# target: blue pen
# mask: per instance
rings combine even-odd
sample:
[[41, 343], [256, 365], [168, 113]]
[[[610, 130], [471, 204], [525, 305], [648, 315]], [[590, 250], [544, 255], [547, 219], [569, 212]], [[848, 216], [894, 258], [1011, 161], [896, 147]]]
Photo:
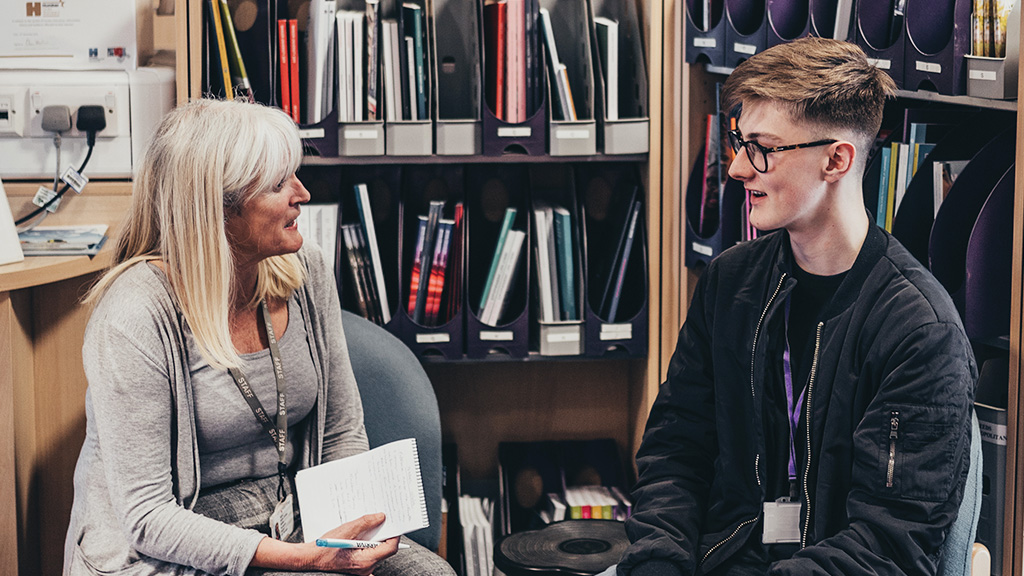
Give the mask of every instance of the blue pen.
[[[362, 540], [323, 538], [316, 539], [316, 546], [344, 549], [362, 549], [375, 548], [381, 544], [381, 542]], [[399, 543], [398, 549], [408, 549], [410, 545]]]

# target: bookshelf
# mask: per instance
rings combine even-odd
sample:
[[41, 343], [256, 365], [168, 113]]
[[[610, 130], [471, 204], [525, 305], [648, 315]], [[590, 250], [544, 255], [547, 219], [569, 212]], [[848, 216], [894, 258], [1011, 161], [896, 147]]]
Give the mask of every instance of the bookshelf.
[[[312, 175], [307, 183], [315, 201], [338, 201], [337, 183], [327, 192], [315, 179], [348, 181], [345, 171], [447, 167], [460, 170], [549, 168], [572, 167], [583, 171], [589, 166], [637, 166], [644, 199], [646, 223], [648, 332], [646, 357], [621, 359], [541, 358], [535, 354], [510, 362], [424, 359], [424, 365], [436, 389], [446, 441], [457, 442], [462, 475], [471, 479], [495, 479], [497, 475], [497, 443], [506, 440], [522, 441], [613, 437], [629, 462], [636, 449], [668, 358], [662, 351], [671, 350], [679, 324], [663, 323], [662, 294], [670, 293], [663, 284], [664, 272], [661, 265], [664, 228], [673, 226], [676, 200], [672, 193], [664, 193], [662, 182], [661, 97], [663, 4], [643, 1], [636, 4], [646, 53], [650, 134], [647, 154], [520, 155], [398, 156], [309, 156], [299, 173]], [[179, 102], [202, 95], [203, 14], [205, 0], [177, 0], [178, 94]]]
[[[939, 103], [1015, 113], [1016, 146], [1013, 190], [1012, 235], [1004, 238], [1012, 247], [1012, 264], [1009, 309], [1009, 338], [979, 343], [1009, 351], [1007, 449], [1002, 574], [1021, 575], [1024, 561], [1024, 472], [1021, 467], [1024, 457], [1024, 399], [1022, 392], [1024, 369], [1021, 346], [1024, 335], [1024, 279], [1024, 147], [1020, 143], [1024, 128], [1024, 113], [1019, 100], [991, 100], [966, 96], [951, 96], [923, 90], [900, 89], [897, 97], [902, 102]], [[692, 38], [693, 24], [687, 21], [686, 2], [673, 6], [666, 2], [664, 16], [666, 35], [664, 43], [664, 70], [679, 70], [674, 80], [668, 80], [663, 90], [664, 108], [661, 125], [664, 135], [663, 151], [665, 158], [664, 188], [685, 194], [689, 173], [703, 146], [705, 117], [714, 111], [715, 83], [724, 81], [732, 70], [731, 66], [686, 63], [685, 50]], [[675, 310], [675, 315], [663, 315], [663, 322], [681, 324], [699, 273], [684, 267], [685, 237], [680, 230], [664, 231], [665, 243], [673, 247], [662, 252], [665, 276], [678, 278], [678, 284], [663, 287], [671, 302], [662, 302], [663, 310]], [[684, 205], [679, 205], [677, 222], [685, 226]], [[672, 341], [667, 337], [661, 344], [666, 345]]]

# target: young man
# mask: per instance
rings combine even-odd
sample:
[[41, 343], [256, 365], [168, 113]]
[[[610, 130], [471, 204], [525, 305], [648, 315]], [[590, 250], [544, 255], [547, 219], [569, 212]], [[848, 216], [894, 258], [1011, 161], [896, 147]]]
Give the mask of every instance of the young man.
[[810, 38], [771, 48], [738, 66], [723, 88], [728, 109], [741, 106], [737, 129], [729, 135], [737, 154], [728, 172], [750, 195], [750, 220], [758, 229], [773, 232], [723, 252], [700, 277], [664, 383], [650, 415], [637, 460], [639, 473], [633, 517], [625, 525], [632, 543], [617, 568], [621, 576], [713, 574], [928, 574], [936, 572], [940, 547], [958, 511], [969, 461], [972, 404], [978, 369], [953, 303], [937, 280], [892, 237], [871, 223], [862, 200], [861, 184], [867, 153], [879, 128], [885, 99], [893, 94], [893, 80], [869, 64], [862, 50], [848, 43]]

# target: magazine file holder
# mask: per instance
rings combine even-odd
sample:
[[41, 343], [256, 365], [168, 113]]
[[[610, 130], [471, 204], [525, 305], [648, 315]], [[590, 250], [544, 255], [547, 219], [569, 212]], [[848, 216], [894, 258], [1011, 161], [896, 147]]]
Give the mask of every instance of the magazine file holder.
[[766, 46], [770, 47], [806, 36], [810, 33], [810, 17], [808, 0], [766, 0]]
[[1018, 67], [1020, 48], [1020, 2], [1015, 2], [1009, 16], [1006, 39], [1006, 56], [1002, 58], [992, 58], [969, 55], [965, 56], [967, 63], [967, 95], [977, 97], [995, 99], [1013, 99], [1017, 97]]
[[549, 72], [544, 74], [548, 95], [545, 99], [548, 108], [549, 130], [550, 137], [548, 151], [551, 156], [565, 156], [569, 155], [586, 156], [595, 154], [597, 150], [597, 124], [595, 118], [594, 88], [595, 84], [594, 63], [591, 57], [591, 27], [586, 0], [540, 0], [540, 5], [550, 11], [554, 37], [559, 47], [558, 56], [566, 68], [577, 120], [555, 120], [554, 96], [558, 87], [550, 85], [551, 74], [545, 47], [543, 67]]
[[908, 90], [931, 89], [946, 95], [962, 95], [966, 93], [966, 66], [963, 56], [970, 52], [971, 0], [907, 0], [905, 24], [906, 38], [903, 85]]
[[[430, 34], [431, 64], [435, 81], [432, 87], [435, 124], [435, 147], [437, 155], [480, 155], [482, 150], [480, 43], [477, 23], [479, 19], [477, 2], [459, 3], [454, 0], [434, 0], [429, 2], [430, 12], [428, 27]], [[444, 34], [437, 34], [438, 22], [443, 22]], [[467, 15], [466, 10], [471, 10], [472, 14]]]
[[862, 0], [855, 3], [855, 13], [854, 22], [855, 34], [852, 40], [863, 49], [870, 63], [887, 72], [899, 88], [903, 87], [904, 70], [903, 69], [904, 61], [906, 29], [901, 20], [892, 15], [891, 4], [886, 2], [866, 2]]
[[762, 51], [766, 48], [766, 25], [765, 0], [725, 0], [726, 41], [725, 54], [725, 67], [735, 67], [751, 56]]
[[711, 66], [725, 66], [725, 47], [726, 43], [725, 34], [726, 25], [724, 15], [724, 0], [707, 0], [711, 8], [711, 13], [708, 19], [710, 25], [706, 30], [703, 26], [702, 18], [698, 7], [703, 5], [706, 0], [686, 0], [683, 18], [687, 43], [685, 47], [685, 59], [687, 63], [704, 63]]
[[618, 120], [608, 120], [605, 86], [605, 76], [597, 46], [596, 26], [591, 26], [592, 61], [598, 71], [595, 75], [595, 99], [597, 103], [598, 134], [597, 147], [605, 154], [642, 154], [648, 152], [650, 135], [648, 111], [648, 89], [645, 56], [635, 4], [631, 2], [615, 2], [603, 0], [590, 0], [589, 6], [593, 15], [609, 17], [619, 23], [619, 101]]

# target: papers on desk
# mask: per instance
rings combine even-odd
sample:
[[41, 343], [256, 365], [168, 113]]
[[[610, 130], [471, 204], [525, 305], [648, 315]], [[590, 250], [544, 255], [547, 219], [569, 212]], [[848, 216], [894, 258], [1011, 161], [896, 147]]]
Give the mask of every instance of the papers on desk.
[[18, 233], [21, 249], [25, 256], [54, 256], [85, 255], [92, 256], [98, 253], [106, 241], [107, 225], [82, 225], [78, 226], [37, 226], [30, 230]]

